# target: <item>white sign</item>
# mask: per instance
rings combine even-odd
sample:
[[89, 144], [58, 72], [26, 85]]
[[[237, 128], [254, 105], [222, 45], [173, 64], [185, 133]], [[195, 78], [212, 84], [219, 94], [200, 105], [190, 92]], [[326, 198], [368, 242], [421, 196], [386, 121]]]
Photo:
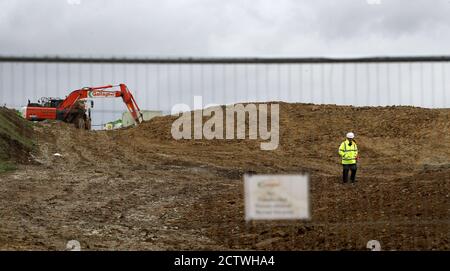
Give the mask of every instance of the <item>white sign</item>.
[[245, 203], [245, 220], [271, 220], [294, 219], [310, 219], [309, 179], [309, 175], [244, 175]]

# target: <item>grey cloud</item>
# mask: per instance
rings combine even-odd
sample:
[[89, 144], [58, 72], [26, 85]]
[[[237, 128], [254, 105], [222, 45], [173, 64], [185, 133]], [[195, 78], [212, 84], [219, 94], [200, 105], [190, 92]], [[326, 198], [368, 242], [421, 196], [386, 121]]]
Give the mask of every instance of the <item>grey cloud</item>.
[[110, 55], [149, 56], [217, 56], [274, 55], [283, 56], [371, 54], [418, 54], [449, 53], [450, 30], [448, 17], [450, 4], [447, 0], [426, 1], [422, 0], [403, 1], [399, 0], [381, 0], [381, 5], [368, 5], [366, 0], [308, 1], [282, 0], [278, 1], [262, 0], [251, 1], [187, 0], [173, 1], [153, 0], [148, 1], [140, 0], [129, 1], [121, 0], [81, 0], [80, 5], [70, 5], [66, 0], [19, 1], [5, 0], [0, 3], [0, 37], [0, 54], [46, 54], [112, 56]]
[[421, 33], [425, 36], [435, 28], [444, 27], [449, 32], [449, 22], [450, 2], [443, 0], [431, 1], [419, 0], [405, 1], [399, 0], [383, 1], [378, 5], [370, 5], [365, 1], [344, 0], [331, 3], [322, 1], [320, 7], [316, 9], [317, 15], [315, 19], [317, 28], [319, 28], [322, 37], [329, 39], [363, 38], [373, 34], [395, 39], [400, 36], [409, 35], [413, 35], [417, 33]]

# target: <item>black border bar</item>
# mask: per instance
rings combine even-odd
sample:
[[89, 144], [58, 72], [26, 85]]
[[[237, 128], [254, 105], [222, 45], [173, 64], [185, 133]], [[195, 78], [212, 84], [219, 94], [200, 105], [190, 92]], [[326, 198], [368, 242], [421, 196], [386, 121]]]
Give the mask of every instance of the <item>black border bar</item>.
[[284, 57], [191, 57], [169, 58], [122, 58], [74, 57], [48, 56], [0, 56], [0, 62], [20, 62], [43, 63], [84, 63], [137, 64], [322, 64], [345, 63], [398, 63], [403, 62], [407, 63], [412, 62], [450, 62], [450, 56], [386, 56], [370, 57], [348, 58], [335, 58], [313, 57], [298, 58]]
[[[30, 264], [32, 268], [43, 267], [47, 270], [53, 269], [58, 270], [64, 269], [83, 270], [87, 267], [103, 269], [129, 269], [184, 271], [193, 270], [197, 271], [202, 270], [206, 271], [215, 270], [251, 270], [255, 271], [296, 270], [326, 269], [334, 270], [338, 269], [353, 270], [370, 269], [383, 270], [387, 267], [401, 267], [401, 269], [412, 269], [416, 268], [427, 269], [436, 269], [446, 263], [450, 252], [388, 252], [384, 251], [378, 252], [297, 252], [219, 251], [195, 251], [117, 252], [93, 252], [83, 251], [81, 252], [0, 252], [0, 259], [5, 266], [10, 263], [18, 268]], [[255, 257], [273, 257], [273, 264], [264, 264], [261, 260], [259, 264], [239, 264], [240, 262], [222, 260], [222, 266], [218, 260], [230, 256], [234, 257], [238, 256]], [[181, 257], [196, 258], [208, 258], [208, 265], [193, 264], [176, 265], [176, 259]], [[212, 260], [217, 260], [213, 264]]]

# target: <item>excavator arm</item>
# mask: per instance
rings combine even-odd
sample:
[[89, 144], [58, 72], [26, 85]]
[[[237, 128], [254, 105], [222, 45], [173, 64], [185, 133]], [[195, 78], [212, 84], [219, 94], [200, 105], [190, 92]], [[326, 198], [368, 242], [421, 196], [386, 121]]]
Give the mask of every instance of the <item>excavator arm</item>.
[[[136, 102], [133, 95], [125, 84], [118, 85], [109, 85], [97, 87], [92, 87], [76, 90], [69, 94], [65, 100], [59, 105], [59, 109], [66, 111], [64, 118], [65, 120], [69, 114], [77, 103], [78, 101], [89, 98], [100, 98], [117, 97], [121, 97], [123, 101], [127, 107], [131, 115], [137, 124], [141, 123], [143, 121], [143, 117], [139, 107]], [[115, 91], [107, 90], [119, 86], [120, 90]]]
[[134, 97], [125, 84], [119, 84], [121, 90], [120, 90], [122, 95], [121, 96], [123, 100], [131, 114], [133, 118], [136, 122], [138, 124], [142, 122], [143, 120], [143, 116], [138, 105], [137, 104], [134, 98]]

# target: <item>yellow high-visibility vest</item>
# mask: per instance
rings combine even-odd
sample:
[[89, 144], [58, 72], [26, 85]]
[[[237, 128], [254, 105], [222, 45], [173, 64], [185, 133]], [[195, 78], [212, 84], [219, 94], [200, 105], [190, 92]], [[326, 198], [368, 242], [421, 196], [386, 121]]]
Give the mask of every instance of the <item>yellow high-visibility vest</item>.
[[349, 145], [350, 141], [347, 139], [343, 142], [342, 142], [339, 148], [339, 154], [342, 158], [342, 164], [356, 164], [357, 160], [358, 152], [357, 145], [355, 141], [352, 142], [352, 145]]

